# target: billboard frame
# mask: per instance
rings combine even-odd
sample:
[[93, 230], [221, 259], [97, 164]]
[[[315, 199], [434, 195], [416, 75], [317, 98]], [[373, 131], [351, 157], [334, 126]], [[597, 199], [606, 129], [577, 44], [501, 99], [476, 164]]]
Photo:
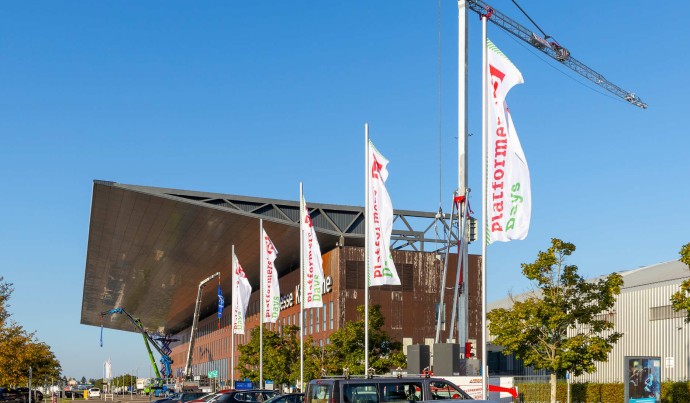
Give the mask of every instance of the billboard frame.
[[661, 403], [661, 377], [662, 373], [661, 364], [661, 357], [657, 356], [625, 356], [623, 360], [624, 388], [625, 398], [624, 403]]

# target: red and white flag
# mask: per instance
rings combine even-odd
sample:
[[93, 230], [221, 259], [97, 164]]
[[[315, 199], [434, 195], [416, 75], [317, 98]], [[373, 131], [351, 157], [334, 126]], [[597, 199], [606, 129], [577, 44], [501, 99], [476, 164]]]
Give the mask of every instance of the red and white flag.
[[263, 282], [262, 286], [263, 292], [262, 300], [263, 308], [263, 323], [275, 323], [278, 318], [280, 310], [280, 293], [278, 279], [278, 274], [274, 263], [277, 256], [278, 252], [274, 245], [262, 227], [262, 236], [263, 258], [261, 264], [261, 268], [263, 275]]
[[368, 157], [367, 178], [368, 183], [367, 218], [369, 233], [366, 247], [370, 250], [367, 265], [367, 286], [396, 285], [401, 285], [390, 251], [390, 246], [393, 223], [393, 209], [391, 200], [385, 186], [388, 175], [387, 167], [388, 161], [374, 146], [369, 140], [368, 149]]
[[232, 261], [232, 281], [233, 285], [232, 296], [232, 318], [233, 334], [245, 334], [245, 324], [246, 312], [252, 290], [252, 288], [243, 269], [240, 264], [235, 254], [233, 252]]
[[300, 227], [303, 249], [302, 265], [303, 269], [303, 296], [304, 294], [303, 308], [318, 308], [323, 306], [322, 297], [325, 281], [323, 270], [323, 262], [319, 245], [313, 225], [303, 194], [301, 200], [301, 214]]
[[506, 102], [506, 95], [513, 86], [524, 82], [521, 72], [510, 61], [491, 41], [487, 39], [488, 79], [488, 130], [486, 194], [486, 218], [487, 244], [498, 241], [523, 240], [528, 234], [531, 212], [531, 191], [529, 169]]

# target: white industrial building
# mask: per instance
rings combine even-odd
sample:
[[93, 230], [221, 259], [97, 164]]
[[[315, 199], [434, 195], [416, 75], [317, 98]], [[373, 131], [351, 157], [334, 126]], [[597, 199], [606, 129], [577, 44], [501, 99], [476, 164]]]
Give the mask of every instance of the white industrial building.
[[[670, 299], [672, 294], [678, 291], [682, 282], [690, 277], [690, 269], [681, 261], [671, 261], [618, 273], [623, 277], [624, 283], [613, 309], [605, 315], [615, 325], [614, 330], [624, 334], [614, 347], [607, 362], [596, 363], [596, 372], [575, 378], [574, 382], [623, 382], [627, 371], [624, 371], [624, 356], [655, 356], [661, 358], [661, 380], [683, 381], [690, 379], [690, 324], [685, 323], [685, 312], [674, 312], [671, 307]], [[536, 372], [524, 367], [514, 357], [501, 354], [501, 347], [491, 343], [493, 336], [489, 335], [488, 342], [490, 373], [505, 375], [536, 375]], [[499, 308], [509, 308], [512, 304], [510, 297], [488, 304], [488, 310]], [[518, 300], [528, 294], [521, 294], [512, 297]]]

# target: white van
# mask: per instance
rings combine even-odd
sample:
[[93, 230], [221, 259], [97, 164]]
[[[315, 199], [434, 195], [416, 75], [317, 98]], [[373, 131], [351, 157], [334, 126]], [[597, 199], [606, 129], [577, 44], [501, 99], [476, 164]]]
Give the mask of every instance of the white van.
[[100, 398], [100, 389], [98, 388], [91, 388], [88, 390], [88, 394], [89, 398]]

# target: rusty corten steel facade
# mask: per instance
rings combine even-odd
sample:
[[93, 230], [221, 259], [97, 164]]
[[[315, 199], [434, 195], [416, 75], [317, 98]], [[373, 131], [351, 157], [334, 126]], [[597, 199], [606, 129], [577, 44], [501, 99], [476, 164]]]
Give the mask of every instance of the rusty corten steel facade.
[[[81, 314], [81, 324], [131, 331], [136, 329], [120, 314], [101, 319], [100, 313], [120, 306], [140, 319], [148, 331], [177, 335], [180, 339], [171, 355], [175, 370], [183, 366], [199, 281], [216, 272], [222, 272], [219, 282], [229, 302], [232, 288], [230, 272], [232, 244], [255, 291], [250, 304], [247, 329], [258, 326], [259, 240], [259, 223], [262, 219], [264, 227], [280, 252], [275, 263], [280, 279], [282, 294], [293, 293], [299, 277], [299, 202], [224, 194], [122, 184], [106, 181], [94, 181]], [[445, 248], [445, 241], [431, 236], [430, 231], [440, 225], [448, 229], [448, 215], [408, 210], [394, 210], [395, 222], [392, 234], [393, 256], [403, 283], [400, 287], [374, 287], [370, 289], [371, 304], [379, 304], [386, 319], [385, 330], [396, 340], [419, 344], [435, 337], [435, 310], [439, 293], [441, 268], [434, 252], [423, 252]], [[326, 328], [313, 326], [313, 337], [318, 342], [325, 343], [331, 334], [349, 321], [358, 319], [357, 307], [364, 304], [364, 207], [308, 203], [324, 259], [326, 275], [332, 278], [332, 291], [324, 296], [329, 321]], [[200, 330], [193, 362], [202, 367], [212, 361], [228, 369], [230, 353], [229, 309], [225, 309], [219, 330], [215, 314], [217, 305], [215, 287], [205, 287], [202, 298]], [[478, 340], [480, 317], [478, 258], [470, 255], [469, 286], [469, 338]], [[445, 286], [452, 287], [455, 277], [456, 257], [452, 255]], [[298, 317], [299, 305], [292, 305], [281, 312], [282, 320]], [[452, 304], [452, 292], [446, 292], [445, 306]], [[449, 325], [451, 313], [446, 308], [445, 324]], [[333, 303], [333, 326], [329, 325]], [[447, 330], [441, 334], [441, 340], [447, 339]], [[324, 311], [320, 311], [319, 320], [323, 323]], [[457, 235], [450, 231], [452, 243]]]
[[[436, 307], [440, 293], [440, 279], [442, 268], [435, 252], [391, 251], [403, 285], [392, 287], [373, 287], [369, 289], [370, 305], [380, 305], [385, 319], [384, 330], [396, 341], [412, 338], [412, 344], [424, 344], [426, 340], [435, 338], [436, 328]], [[342, 327], [347, 322], [361, 319], [357, 307], [364, 304], [363, 271], [364, 247], [336, 247], [323, 255], [324, 275], [332, 278], [332, 290], [322, 296], [327, 312], [321, 309], [318, 316], [319, 324], [317, 332], [315, 309], [306, 310], [305, 328], [316, 344], [325, 344], [332, 333]], [[193, 366], [209, 360], [209, 356], [230, 366], [230, 322], [224, 318], [222, 329], [216, 330], [217, 319], [212, 316], [200, 321], [199, 327], [206, 330], [196, 342], [197, 350], [208, 352], [203, 356], [195, 356]], [[481, 319], [480, 256], [470, 255], [468, 276], [469, 302], [469, 338], [476, 341], [475, 347], [481, 343]], [[236, 338], [235, 346], [247, 340], [252, 329], [259, 325], [258, 289], [253, 291], [247, 314], [245, 338]], [[182, 341], [172, 347], [173, 371], [184, 366], [189, 330], [185, 329], [177, 335]], [[266, 324], [267, 328], [277, 330], [282, 326], [298, 321], [300, 309], [298, 303], [281, 310], [278, 324]], [[279, 279], [281, 296], [292, 293], [294, 297], [299, 280], [299, 271], [295, 270], [284, 275]], [[457, 255], [451, 253], [445, 285], [450, 288], [454, 283]], [[448, 337], [451, 314], [447, 307], [445, 314], [446, 329], [440, 333], [442, 342]], [[448, 308], [452, 304], [453, 294], [446, 291], [445, 303]], [[235, 362], [238, 362], [239, 352], [235, 351]], [[231, 369], [227, 369], [221, 373], [229, 374]], [[335, 316], [331, 329], [331, 315]]]
[[[123, 184], [106, 181], [94, 181], [81, 314], [82, 324], [134, 332], [134, 328], [124, 316], [115, 314], [102, 319], [100, 313], [120, 306], [142, 321], [147, 330], [166, 334], [177, 333], [191, 326], [199, 282], [215, 272], [221, 272], [220, 285], [227, 293], [231, 288], [228, 270], [231, 264], [230, 249], [232, 244], [251, 284], [258, 288], [259, 278], [259, 223], [262, 219], [264, 227], [280, 252], [275, 263], [281, 277], [299, 266], [299, 201], [293, 201]], [[310, 212], [323, 254], [339, 246], [364, 246], [364, 207], [309, 203]], [[395, 222], [392, 234], [392, 247], [396, 249], [417, 250], [435, 250], [445, 245], [431, 234], [440, 225], [447, 230], [449, 216], [428, 212], [394, 209]], [[216, 311], [215, 292], [212, 286], [203, 290], [201, 316], [206, 317]], [[451, 242], [456, 242], [455, 233], [450, 230]]]

